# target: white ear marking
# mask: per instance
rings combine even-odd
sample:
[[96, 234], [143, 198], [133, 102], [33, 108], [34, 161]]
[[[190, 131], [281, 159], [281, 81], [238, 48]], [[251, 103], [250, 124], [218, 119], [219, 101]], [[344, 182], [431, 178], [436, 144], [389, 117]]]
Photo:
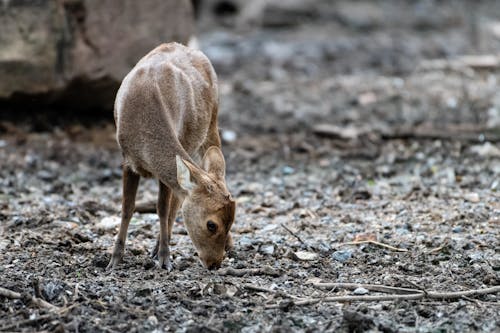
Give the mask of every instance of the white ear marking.
[[187, 191], [191, 191], [195, 188], [195, 184], [191, 180], [191, 173], [189, 169], [184, 162], [182, 158], [178, 155], [176, 155], [177, 178], [177, 180], [181, 188]]

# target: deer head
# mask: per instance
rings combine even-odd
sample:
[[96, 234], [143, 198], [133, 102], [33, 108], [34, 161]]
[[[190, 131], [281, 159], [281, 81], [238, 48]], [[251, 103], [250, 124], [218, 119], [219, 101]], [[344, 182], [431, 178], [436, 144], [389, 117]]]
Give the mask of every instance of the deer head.
[[218, 147], [212, 146], [206, 152], [203, 158], [201, 168], [179, 156], [176, 156], [177, 178], [179, 184], [186, 193], [182, 206], [182, 212], [186, 228], [204, 266], [209, 269], [219, 268], [224, 257], [226, 248], [230, 246], [231, 238], [229, 231], [233, 223], [235, 214], [235, 203], [226, 187], [225, 178], [225, 161], [221, 151]]

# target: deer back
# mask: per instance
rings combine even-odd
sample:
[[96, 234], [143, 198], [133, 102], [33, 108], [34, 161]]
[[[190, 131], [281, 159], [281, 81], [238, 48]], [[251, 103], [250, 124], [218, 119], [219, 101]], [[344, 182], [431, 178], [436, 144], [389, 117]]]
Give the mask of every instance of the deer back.
[[209, 61], [203, 53], [176, 43], [161, 44], [142, 58], [124, 79], [119, 89], [115, 103], [115, 119], [117, 127], [117, 140], [122, 150], [125, 161], [133, 170], [144, 176], [153, 176], [160, 179], [174, 190], [179, 189], [176, 179], [176, 154], [189, 161], [197, 155], [198, 151], [205, 141], [209, 132], [215, 130], [218, 105], [218, 92], [215, 72]]

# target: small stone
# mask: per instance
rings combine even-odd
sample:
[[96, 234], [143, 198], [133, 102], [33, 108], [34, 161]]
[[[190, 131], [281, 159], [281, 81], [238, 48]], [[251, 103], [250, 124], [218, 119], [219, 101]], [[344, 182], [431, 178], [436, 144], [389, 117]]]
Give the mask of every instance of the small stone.
[[148, 324], [152, 326], [154, 326], [158, 325], [158, 320], [156, 316], [152, 315], [147, 318], [147, 320]]
[[332, 254], [332, 258], [337, 261], [341, 262], [345, 262], [350, 259], [352, 255], [352, 251], [348, 250], [338, 250], [340, 251], [336, 251]]
[[223, 141], [224, 141], [228, 143], [234, 142], [236, 140], [237, 136], [236, 132], [235, 132], [231, 130], [223, 130], [222, 133], [222, 137]]
[[53, 225], [64, 228], [65, 229], [69, 229], [69, 230], [78, 228], [79, 226], [76, 222], [58, 220], [53, 222]]
[[239, 237], [238, 241], [239, 245], [244, 247], [247, 246], [252, 246], [254, 242], [250, 237], [244, 235], [240, 237]]
[[295, 171], [295, 169], [289, 166], [284, 166], [282, 169], [283, 174], [285, 175], [289, 175], [294, 173]]
[[359, 287], [357, 288], [353, 291], [354, 296], [355, 295], [365, 295], [369, 293], [370, 292], [366, 289], [362, 287]]
[[295, 258], [299, 260], [306, 261], [312, 261], [317, 259], [319, 254], [305, 251], [298, 251], [293, 253]]
[[238, 288], [232, 285], [228, 285], [227, 287], [226, 285], [226, 290], [225, 295], [228, 297], [234, 297], [238, 292]]
[[454, 97], [450, 97], [446, 99], [446, 104], [448, 108], [454, 109], [458, 106], [458, 102], [456, 98]]
[[373, 103], [377, 102], [377, 97], [374, 93], [370, 91], [362, 94], [358, 96], [358, 103], [363, 106], [366, 106]]
[[111, 230], [118, 226], [119, 225], [121, 221], [119, 217], [115, 216], [107, 216], [109, 217], [105, 217], [97, 224], [96, 225], [97, 228], [103, 230]]
[[40, 170], [37, 174], [38, 178], [39, 178], [45, 181], [51, 181], [55, 179], [56, 177], [57, 176], [53, 173], [46, 170]]
[[262, 253], [269, 255], [273, 255], [275, 250], [274, 246], [273, 244], [269, 244], [267, 245], [263, 245], [261, 246], [259, 251]]
[[274, 230], [278, 228], [278, 225], [276, 224], [268, 224], [262, 228], [261, 231], [264, 232], [268, 232]]
[[470, 149], [471, 151], [472, 152], [480, 156], [487, 157], [499, 157], [500, 155], [500, 149], [498, 148], [494, 145], [489, 142], [486, 142], [485, 144], [472, 146]]
[[43, 288], [42, 292], [45, 299], [50, 302], [57, 299], [61, 293], [62, 292], [63, 292], [65, 288], [63, 283], [58, 281], [49, 281]]
[[0, 240], [0, 251], [2, 252], [4, 251], [10, 246], [11, 242], [11, 241], [7, 239], [2, 239], [4, 240]]
[[472, 203], [478, 203], [480, 200], [480, 198], [478, 194], [474, 192], [472, 192], [464, 195], [464, 199]]
[[151, 295], [152, 291], [150, 288], [146, 287], [145, 288], [137, 289], [135, 293], [136, 296], [139, 297], [143, 297]]

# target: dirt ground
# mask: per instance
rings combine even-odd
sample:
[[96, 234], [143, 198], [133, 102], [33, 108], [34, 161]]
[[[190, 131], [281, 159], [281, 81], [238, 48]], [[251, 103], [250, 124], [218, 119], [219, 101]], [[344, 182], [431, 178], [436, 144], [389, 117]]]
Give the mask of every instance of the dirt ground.
[[[500, 282], [500, 98], [498, 94], [500, 38], [500, 3], [486, 0], [472, 6], [460, 1], [383, 1], [316, 1], [317, 5], [274, 6], [254, 17], [236, 13], [229, 7], [220, 8], [218, 15], [205, 13], [201, 18], [200, 43], [219, 73], [221, 92], [220, 120], [226, 158], [228, 186], [237, 200], [237, 215], [233, 230], [235, 245], [219, 271], [208, 271], [201, 266], [179, 216], [170, 248], [175, 269], [170, 273], [156, 268], [149, 254], [159, 230], [157, 214], [135, 214], [130, 226], [124, 262], [118, 270], [105, 272], [118, 224], [121, 194], [121, 157], [114, 140], [114, 126], [108, 117], [83, 124], [52, 116], [3, 117], [0, 123], [0, 286], [22, 295], [0, 296], [0, 331], [143, 332], [177, 331], [182, 332], [363, 332], [496, 332], [500, 330], [499, 286]], [[142, 180], [138, 196], [139, 201], [153, 201], [158, 190], [154, 180]], [[432, 292], [456, 292], [497, 287], [484, 295], [438, 296]], [[401, 299], [368, 301], [367, 296], [385, 296], [403, 292]], [[34, 296], [58, 307], [53, 309], [30, 300]], [[377, 290], [372, 284], [399, 288]], [[463, 58], [468, 54], [493, 57]], [[404, 299], [416, 293], [419, 299]]]

